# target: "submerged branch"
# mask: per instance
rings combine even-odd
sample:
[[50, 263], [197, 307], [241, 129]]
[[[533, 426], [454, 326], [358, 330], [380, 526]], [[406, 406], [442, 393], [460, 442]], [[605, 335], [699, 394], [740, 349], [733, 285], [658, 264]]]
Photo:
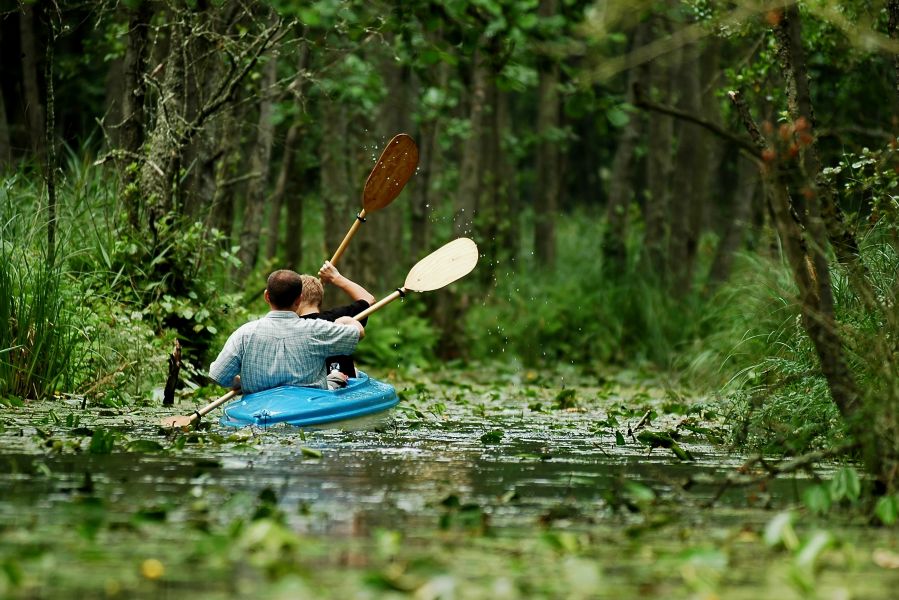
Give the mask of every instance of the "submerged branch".
[[[721, 480], [711, 481], [701, 481], [692, 477], [682, 486], [686, 489], [697, 483], [710, 483], [719, 487], [715, 495], [703, 504], [703, 508], [711, 508], [730, 488], [751, 486], [774, 479], [778, 476], [806, 469], [823, 460], [844, 454], [849, 451], [859, 448], [859, 444], [853, 441], [838, 445], [834, 447], [807, 453], [779, 463], [773, 463], [765, 459], [761, 454], [753, 455], [733, 473]], [[749, 474], [757, 465], [765, 471], [761, 474]]]

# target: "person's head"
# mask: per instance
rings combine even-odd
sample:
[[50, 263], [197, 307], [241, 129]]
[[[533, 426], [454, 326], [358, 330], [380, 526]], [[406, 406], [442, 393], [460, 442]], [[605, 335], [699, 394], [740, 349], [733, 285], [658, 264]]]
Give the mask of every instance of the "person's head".
[[265, 295], [267, 300], [273, 309], [278, 310], [290, 310], [297, 304], [303, 290], [303, 283], [300, 275], [292, 270], [282, 270], [275, 271], [269, 275]]
[[302, 285], [302, 298], [303, 304], [320, 309], [323, 299], [324, 290], [323, 285], [319, 279], [310, 275], [305, 274], [301, 275]]

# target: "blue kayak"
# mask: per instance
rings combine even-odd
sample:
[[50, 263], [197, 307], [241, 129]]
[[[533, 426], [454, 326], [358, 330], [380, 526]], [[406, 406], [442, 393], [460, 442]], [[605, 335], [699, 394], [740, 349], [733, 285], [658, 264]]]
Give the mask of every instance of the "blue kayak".
[[371, 378], [360, 370], [358, 377], [349, 379], [347, 387], [333, 391], [314, 388], [284, 386], [246, 395], [228, 405], [221, 420], [221, 424], [237, 427], [255, 425], [264, 427], [282, 423], [298, 426], [317, 426], [355, 419], [383, 412], [395, 406], [399, 401], [395, 389], [390, 385]]

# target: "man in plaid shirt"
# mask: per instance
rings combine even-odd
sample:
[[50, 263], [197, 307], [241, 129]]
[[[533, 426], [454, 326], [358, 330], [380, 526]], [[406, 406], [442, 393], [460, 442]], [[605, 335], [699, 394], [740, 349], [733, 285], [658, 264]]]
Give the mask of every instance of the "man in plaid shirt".
[[209, 370], [210, 377], [219, 384], [228, 387], [241, 387], [244, 394], [286, 385], [326, 388], [326, 357], [336, 355], [351, 354], [364, 334], [364, 327], [351, 317], [341, 317], [334, 321], [302, 319], [296, 313], [301, 301], [302, 280], [299, 274], [289, 270], [277, 270], [269, 276], [264, 296], [271, 309], [264, 317], [241, 326], [230, 337]]

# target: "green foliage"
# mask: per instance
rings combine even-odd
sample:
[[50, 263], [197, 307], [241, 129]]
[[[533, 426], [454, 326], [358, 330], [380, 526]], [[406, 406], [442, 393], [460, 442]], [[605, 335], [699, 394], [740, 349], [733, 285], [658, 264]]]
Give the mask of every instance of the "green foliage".
[[[685, 352], [690, 374], [722, 389], [734, 429], [733, 441], [767, 452], [797, 453], [838, 443], [846, 437], [846, 424], [831, 399], [829, 388], [821, 372], [815, 348], [808, 337], [798, 309], [797, 292], [787, 267], [780, 261], [760, 254], [740, 256], [731, 281], [716, 293], [706, 319], [711, 323], [699, 349]], [[837, 321], [848, 363], [873, 427], [873, 435], [881, 439], [881, 449], [893, 453], [899, 419], [899, 381], [895, 340], [899, 334], [899, 314], [896, 301], [899, 290], [899, 207], [894, 198], [898, 185], [896, 149], [889, 147], [844, 154], [837, 166], [824, 169], [824, 176], [839, 193], [860, 247], [865, 279], [874, 297], [865, 299], [858, 284], [843, 267], [832, 262], [831, 275]], [[811, 511], [826, 511], [823, 492], [807, 492]]]
[[438, 334], [432, 321], [422, 315], [425, 308], [422, 300], [416, 297], [407, 297], [391, 306], [386, 307], [371, 317], [364, 340], [359, 344], [355, 357], [360, 366], [364, 369], [365, 365], [374, 365], [380, 368], [388, 368], [395, 367], [399, 369], [414, 367], [423, 368], [433, 363], [438, 339]]
[[[630, 363], [634, 361], [650, 361], [660, 365], [667, 365], [677, 349], [698, 335], [703, 304], [701, 297], [691, 293], [683, 298], [675, 298], [661, 279], [644, 266], [639, 258], [633, 258], [621, 274], [607, 268], [602, 259], [601, 235], [591, 214], [577, 213], [559, 222], [558, 266], [555, 270], [538, 267], [530, 258], [516, 269], [500, 271], [483, 304], [470, 310], [466, 320], [467, 338], [472, 341], [471, 355], [520, 357], [528, 366], [552, 365], [562, 363], [585, 365], [596, 363]], [[640, 234], [637, 230], [629, 240], [630, 256], [639, 256]]]
[[[56, 260], [34, 249], [30, 242], [33, 236], [45, 233], [38, 224], [31, 226], [21, 224], [24, 218], [15, 216], [0, 223], [0, 396], [11, 395], [29, 398], [41, 398], [51, 395], [56, 391], [69, 389], [79, 357], [74, 351], [78, 338], [76, 309], [77, 303], [76, 293], [67, 278], [67, 274]], [[5, 194], [0, 198], [0, 214], [6, 214], [13, 199]]]

